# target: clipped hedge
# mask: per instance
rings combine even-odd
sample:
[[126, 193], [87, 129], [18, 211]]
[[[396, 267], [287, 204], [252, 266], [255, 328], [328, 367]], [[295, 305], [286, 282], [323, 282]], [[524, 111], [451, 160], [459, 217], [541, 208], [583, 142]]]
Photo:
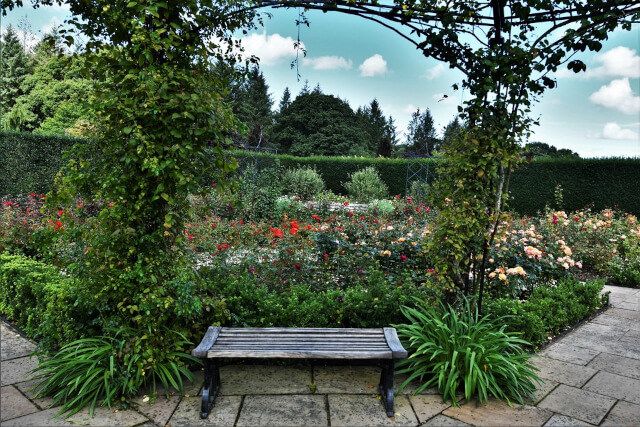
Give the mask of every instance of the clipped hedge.
[[[302, 158], [289, 155], [275, 155], [267, 153], [251, 154], [261, 167], [267, 167], [276, 163], [276, 159], [283, 168], [294, 169], [305, 167], [314, 168], [322, 177], [328, 190], [336, 194], [347, 195], [347, 191], [343, 184], [347, 183], [353, 173], [364, 169], [369, 166], [373, 166], [378, 172], [382, 180], [387, 186], [391, 195], [405, 195], [407, 168], [407, 159], [401, 159], [350, 157], [337, 157], [315, 156]], [[435, 169], [435, 160], [425, 158], [424, 162], [431, 162], [429, 167]], [[243, 159], [246, 154], [238, 152], [235, 157]]]
[[[557, 184], [562, 185], [564, 198], [564, 209], [569, 211], [590, 207], [599, 210], [609, 207], [640, 215], [640, 158], [581, 159], [577, 158], [536, 158], [530, 163], [521, 165], [512, 175], [509, 186], [511, 197], [509, 203], [510, 209], [521, 214], [533, 214], [544, 209], [546, 204], [554, 207], [554, 191]], [[0, 195], [33, 193], [43, 193], [50, 190], [55, 176], [63, 163], [62, 153], [78, 141], [72, 138], [0, 132]], [[315, 168], [323, 179], [328, 189], [337, 194], [346, 195], [347, 191], [343, 184], [348, 182], [350, 174], [370, 166], [375, 167], [388, 188], [391, 195], [405, 195], [407, 172], [407, 159], [347, 157], [329, 157], [317, 156], [302, 158], [289, 155], [276, 155], [264, 153], [233, 152], [241, 165], [255, 162], [261, 167], [268, 167], [277, 164], [287, 169], [306, 167]], [[435, 172], [438, 160], [434, 159], [425, 159], [429, 164], [430, 175]], [[211, 182], [211, 178], [203, 177], [203, 182]]]
[[0, 195], [10, 195], [25, 194], [33, 192], [38, 193], [45, 193], [52, 189], [54, 180], [56, 175], [64, 163], [62, 156], [63, 152], [72, 148], [77, 139], [65, 137], [37, 135], [28, 133], [0, 132]]
[[519, 167], [511, 177], [510, 192], [512, 198], [509, 202], [510, 208], [521, 214], [533, 214], [544, 209], [546, 203], [554, 207], [554, 191], [557, 184], [561, 184], [563, 191], [563, 209], [570, 211], [590, 207], [596, 210], [607, 208], [616, 208], [634, 214], [640, 214], [640, 158], [577, 159], [573, 158], [540, 158]]

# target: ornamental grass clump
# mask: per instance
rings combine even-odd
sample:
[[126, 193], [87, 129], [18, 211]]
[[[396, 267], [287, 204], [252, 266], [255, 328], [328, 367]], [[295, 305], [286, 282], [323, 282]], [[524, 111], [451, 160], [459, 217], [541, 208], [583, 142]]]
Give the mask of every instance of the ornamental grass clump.
[[468, 401], [477, 394], [480, 403], [488, 401], [489, 395], [506, 400], [510, 405], [512, 398], [522, 405], [525, 398], [532, 396], [536, 388], [535, 383], [540, 381], [529, 361], [532, 355], [524, 353], [521, 346], [529, 344], [518, 337], [516, 333], [505, 332], [505, 326], [498, 326], [503, 318], [492, 320], [488, 316], [480, 317], [476, 309], [472, 309], [465, 299], [460, 310], [451, 306], [446, 307], [441, 303], [440, 307], [435, 309], [419, 301], [415, 308], [403, 307], [402, 311], [409, 323], [396, 326], [401, 339], [412, 354], [409, 358], [399, 362], [400, 372], [410, 375], [401, 386], [401, 390], [413, 380], [418, 379], [422, 384], [415, 390], [416, 394], [430, 387], [437, 386], [445, 401], [450, 400], [452, 405], [457, 406], [457, 393], [462, 392]]
[[[160, 382], [168, 392], [172, 386], [182, 395], [184, 389], [182, 377], [186, 377], [189, 381], [193, 381], [193, 375], [185, 366], [186, 361], [196, 364], [200, 363], [198, 359], [184, 353], [184, 348], [191, 344], [181, 333], [172, 330], [156, 331], [149, 330], [139, 337], [135, 330], [125, 327], [112, 330], [113, 335], [80, 339], [66, 345], [50, 359], [42, 361], [33, 372], [35, 379], [42, 380], [37, 386], [37, 397], [51, 396], [53, 400], [51, 407], [60, 407], [57, 416], [67, 412], [67, 417], [71, 416], [87, 405], [92, 418], [96, 405], [110, 407], [118, 403], [125, 403], [130, 398], [136, 396], [139, 389], [146, 384], [152, 384], [152, 390], [156, 391], [156, 382]], [[154, 348], [160, 349], [161, 355]], [[162, 335], [168, 339], [162, 340]]]

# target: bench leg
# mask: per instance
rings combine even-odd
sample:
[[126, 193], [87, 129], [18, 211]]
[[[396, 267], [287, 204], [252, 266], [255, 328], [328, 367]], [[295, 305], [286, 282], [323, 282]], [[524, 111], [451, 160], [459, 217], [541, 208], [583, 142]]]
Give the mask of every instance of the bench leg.
[[201, 419], [206, 419], [208, 416], [216, 396], [220, 388], [220, 381], [219, 368], [218, 364], [210, 359], [204, 359], [204, 384], [202, 392]]
[[385, 360], [384, 359], [379, 387], [379, 391], [388, 417], [394, 417], [394, 389], [393, 385], [394, 373], [394, 361], [392, 360]]

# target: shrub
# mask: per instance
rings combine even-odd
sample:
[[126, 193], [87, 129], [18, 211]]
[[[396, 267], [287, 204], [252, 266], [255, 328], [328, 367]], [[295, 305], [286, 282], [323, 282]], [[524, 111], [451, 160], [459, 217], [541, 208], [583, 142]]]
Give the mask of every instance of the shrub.
[[377, 199], [370, 202], [368, 206], [368, 211], [375, 215], [388, 215], [394, 212], [394, 205], [392, 201], [388, 200], [377, 200]]
[[477, 394], [480, 402], [487, 402], [489, 395], [508, 400], [509, 404], [512, 398], [523, 405], [524, 398], [531, 397], [536, 388], [534, 382], [541, 382], [535, 373], [535, 369], [529, 362], [530, 354], [524, 353], [521, 346], [529, 344], [512, 333], [505, 331], [505, 326], [498, 326], [499, 319], [493, 320], [487, 316], [479, 317], [478, 312], [471, 309], [466, 299], [460, 311], [450, 306], [446, 307], [441, 304], [439, 309], [434, 309], [420, 302], [416, 308], [403, 307], [402, 311], [409, 323], [396, 326], [400, 335], [413, 355], [399, 363], [402, 368], [399, 372], [410, 374], [402, 385], [403, 389], [411, 380], [418, 379], [423, 383], [415, 390], [418, 393], [429, 387], [436, 385], [443, 396], [443, 400], [450, 400], [453, 406], [457, 406], [456, 394], [461, 388], [467, 401]]
[[608, 294], [601, 295], [605, 282], [601, 280], [594, 280], [583, 283], [575, 278], [569, 277], [558, 281], [555, 285], [536, 287], [527, 300], [521, 301], [510, 298], [500, 298], [487, 301], [483, 310], [495, 319], [503, 319], [507, 332], [514, 332], [521, 333], [523, 339], [531, 343], [534, 348], [547, 343], [547, 337], [556, 334], [580, 321], [608, 303]]
[[249, 166], [243, 172], [239, 184], [239, 190], [236, 195], [237, 197], [237, 209], [236, 213], [237, 219], [249, 220], [253, 221], [271, 218], [275, 212], [276, 208], [276, 202], [281, 193], [279, 172], [279, 168], [271, 168], [263, 170], [259, 170], [253, 166]]
[[[61, 405], [58, 415], [69, 411], [69, 417], [90, 403], [90, 416], [92, 417], [96, 405], [110, 407], [117, 402], [124, 402], [136, 395], [139, 388], [146, 384], [150, 384], [155, 392], [157, 380], [163, 385], [168, 394], [171, 386], [183, 393], [183, 376], [193, 382], [193, 374], [184, 366], [185, 362], [199, 363], [198, 359], [184, 353], [185, 347], [191, 344], [178, 332], [169, 330], [157, 331], [149, 329], [139, 331], [124, 327], [111, 330], [112, 335], [81, 339], [67, 344], [51, 358], [43, 361], [33, 372], [36, 379], [41, 379], [37, 397], [51, 396], [53, 400], [52, 406]], [[157, 352], [161, 352], [161, 358], [157, 359]]]
[[343, 184], [349, 195], [351, 197], [362, 203], [367, 203], [375, 199], [383, 199], [388, 197], [388, 190], [386, 185], [381, 179], [377, 171], [374, 167], [367, 167], [350, 175], [350, 181]]
[[0, 312], [10, 320], [17, 324], [32, 338], [38, 340], [41, 348], [45, 351], [57, 350], [61, 346], [95, 329], [93, 312], [79, 295], [71, 279], [60, 274], [59, 269], [20, 255], [0, 254]]
[[304, 200], [311, 200], [316, 198], [323, 190], [325, 185], [323, 179], [315, 169], [308, 166], [295, 169], [289, 169], [282, 175], [282, 184], [284, 194], [296, 196]]

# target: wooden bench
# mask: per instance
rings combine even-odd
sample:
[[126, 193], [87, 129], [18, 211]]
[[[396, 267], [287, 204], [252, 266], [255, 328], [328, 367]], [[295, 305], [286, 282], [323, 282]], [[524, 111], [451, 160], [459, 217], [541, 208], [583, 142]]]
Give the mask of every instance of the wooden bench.
[[219, 366], [222, 358], [276, 358], [309, 359], [358, 359], [381, 360], [383, 364], [379, 389], [386, 412], [389, 417], [394, 416], [393, 393], [394, 359], [408, 358], [407, 351], [402, 347], [394, 328], [365, 329], [361, 328], [241, 328], [209, 327], [200, 345], [191, 352], [193, 356], [204, 359], [204, 384], [202, 395], [201, 418], [207, 418], [220, 387]]

